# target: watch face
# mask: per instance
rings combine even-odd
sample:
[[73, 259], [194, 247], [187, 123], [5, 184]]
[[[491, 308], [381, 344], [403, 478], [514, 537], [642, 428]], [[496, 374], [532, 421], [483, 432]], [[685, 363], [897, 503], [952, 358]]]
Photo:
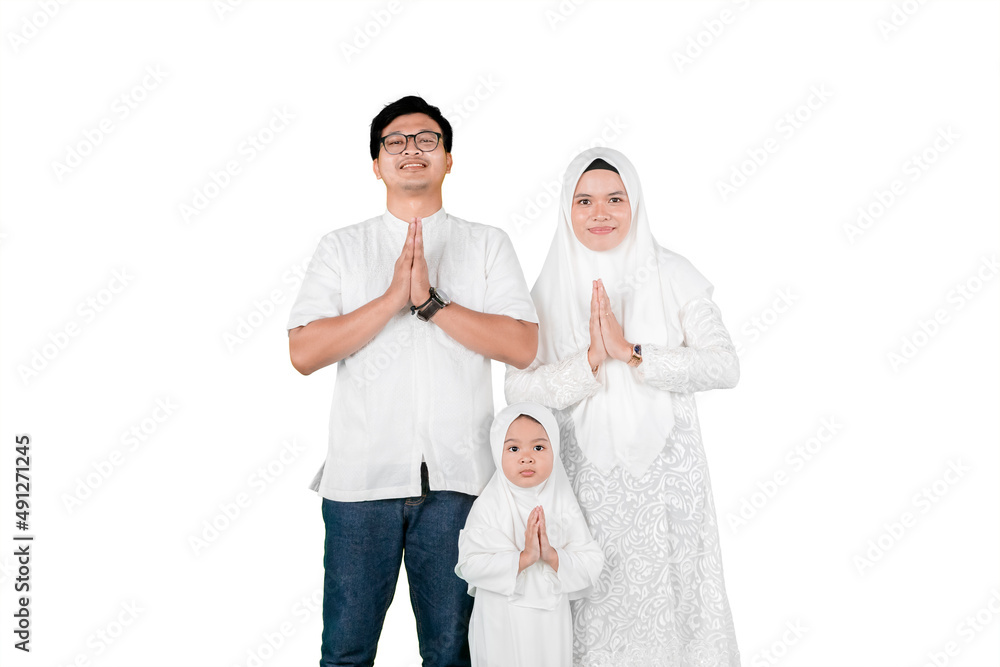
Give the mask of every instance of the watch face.
[[436, 289], [434, 291], [434, 296], [444, 305], [448, 305], [451, 303], [450, 300], [442, 290]]

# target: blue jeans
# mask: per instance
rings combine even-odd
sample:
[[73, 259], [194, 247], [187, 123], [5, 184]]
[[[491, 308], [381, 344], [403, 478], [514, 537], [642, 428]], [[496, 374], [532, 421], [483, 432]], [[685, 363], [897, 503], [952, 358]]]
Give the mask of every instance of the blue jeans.
[[425, 667], [467, 667], [471, 664], [468, 641], [468, 627], [474, 600], [467, 592], [467, 584], [454, 573], [458, 558], [458, 536], [476, 497], [458, 492], [429, 490], [426, 466], [422, 464], [422, 493], [419, 497], [355, 502], [338, 502], [323, 498], [322, 509], [326, 529], [324, 563], [325, 567], [321, 667], [372, 666], [385, 615], [394, 595], [401, 561], [405, 560], [411, 603], [416, 622], [420, 653]]

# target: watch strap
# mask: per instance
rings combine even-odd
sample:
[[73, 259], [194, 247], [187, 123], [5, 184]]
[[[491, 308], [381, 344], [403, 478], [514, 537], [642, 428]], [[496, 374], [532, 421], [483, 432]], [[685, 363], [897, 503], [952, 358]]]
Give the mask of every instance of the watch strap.
[[429, 291], [430, 296], [427, 301], [419, 306], [411, 306], [411, 313], [416, 314], [417, 318], [423, 321], [428, 321], [440, 310], [444, 307], [450, 304], [450, 302], [445, 295], [441, 294], [432, 286]]
[[430, 303], [435, 299], [431, 295], [424, 303], [419, 306], [412, 305], [410, 306], [411, 314], [415, 314], [419, 311], [421, 311]]
[[641, 344], [635, 344], [632, 348], [632, 355], [627, 362], [630, 367], [636, 367], [640, 365], [642, 360]]
[[427, 303], [420, 309], [416, 313], [418, 319], [422, 321], [428, 321], [443, 307], [437, 301], [433, 299]]

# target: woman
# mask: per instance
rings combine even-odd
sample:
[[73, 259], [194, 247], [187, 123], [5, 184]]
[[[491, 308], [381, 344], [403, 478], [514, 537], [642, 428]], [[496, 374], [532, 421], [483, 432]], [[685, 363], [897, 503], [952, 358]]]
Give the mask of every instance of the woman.
[[711, 300], [712, 286], [686, 259], [659, 246], [651, 234], [635, 169], [621, 153], [603, 147], [582, 152], [566, 169], [560, 201], [560, 221], [548, 255], [532, 293], [539, 316], [539, 348], [536, 360], [523, 372], [508, 366], [505, 389], [508, 403], [532, 399], [560, 412], [563, 463], [591, 530], [605, 553], [606, 565], [590, 597], [573, 602], [575, 665], [739, 666], [740, 662], [724, 581], [718, 538], [718, 528], [693, 392], [735, 386], [739, 375], [738, 358], [717, 306]]

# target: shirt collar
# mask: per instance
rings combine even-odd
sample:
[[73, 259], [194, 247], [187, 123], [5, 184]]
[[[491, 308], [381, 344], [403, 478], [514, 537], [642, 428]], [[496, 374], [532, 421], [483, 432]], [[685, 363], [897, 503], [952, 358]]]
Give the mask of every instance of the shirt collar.
[[[405, 229], [411, 220], [403, 220], [395, 216], [387, 210], [382, 215], [383, 221], [394, 227], [400, 226]], [[437, 224], [448, 216], [443, 207], [432, 215], [422, 218], [422, 222], [424, 226]]]

